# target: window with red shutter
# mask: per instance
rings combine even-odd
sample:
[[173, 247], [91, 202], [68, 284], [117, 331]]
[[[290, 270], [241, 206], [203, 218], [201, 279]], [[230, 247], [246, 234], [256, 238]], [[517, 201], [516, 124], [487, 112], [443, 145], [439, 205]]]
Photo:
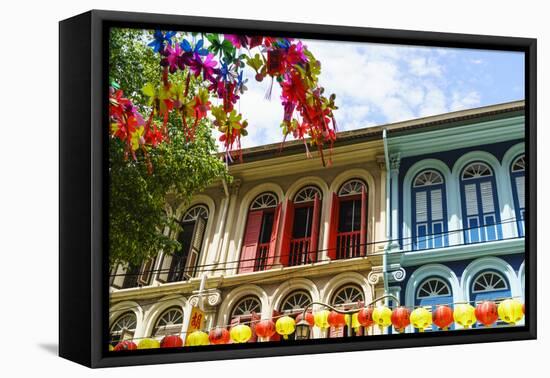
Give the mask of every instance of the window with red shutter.
[[287, 200], [281, 250], [281, 263], [285, 266], [292, 266], [305, 264], [313, 262], [317, 260], [317, 251], [319, 232], [319, 220], [320, 214], [321, 192], [316, 186], [306, 186], [298, 191], [293, 200]]
[[272, 264], [275, 256], [275, 249], [278, 231], [278, 226], [280, 214], [280, 206], [274, 193], [264, 193], [256, 197], [252, 203], [248, 214], [238, 272], [241, 273], [263, 270]]
[[344, 259], [364, 256], [366, 251], [367, 209], [367, 189], [365, 184], [361, 180], [353, 179], [343, 184], [339, 190], [337, 195], [333, 193], [333, 201], [331, 215], [331, 225], [329, 239], [329, 249], [331, 259]]

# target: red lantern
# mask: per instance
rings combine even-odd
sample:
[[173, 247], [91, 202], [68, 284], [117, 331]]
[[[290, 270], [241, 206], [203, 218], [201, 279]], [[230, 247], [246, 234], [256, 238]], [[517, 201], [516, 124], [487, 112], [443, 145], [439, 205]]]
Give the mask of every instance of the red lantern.
[[361, 325], [365, 327], [369, 327], [374, 324], [374, 322], [372, 316], [373, 312], [373, 308], [371, 307], [367, 307], [369, 308], [361, 308], [358, 313], [358, 320]]
[[272, 320], [268, 319], [264, 319], [257, 323], [256, 324], [254, 329], [257, 336], [264, 338], [268, 338], [274, 335], [276, 331], [274, 322]]
[[454, 319], [453, 316], [453, 312], [451, 308], [447, 306], [442, 305], [438, 305], [436, 309], [432, 314], [432, 322], [438, 327], [443, 330], [447, 330], [449, 326], [453, 323]]
[[[305, 319], [308, 324], [313, 327], [315, 323], [314, 318], [314, 316], [311, 311], [308, 311], [306, 314]], [[297, 315], [296, 320], [296, 324], [297, 324], [301, 321], [303, 317], [303, 313], [301, 312]]]
[[115, 346], [113, 350], [116, 351], [135, 350], [137, 350], [137, 346], [134, 342], [129, 340], [125, 340], [120, 342]]
[[338, 327], [346, 325], [346, 323], [345, 314], [342, 314], [335, 311], [331, 311], [328, 316], [327, 320], [330, 325], [334, 327]]
[[169, 335], [164, 337], [161, 341], [160, 347], [163, 348], [183, 347], [183, 342], [182, 338], [176, 335]]
[[211, 344], [215, 345], [226, 344], [228, 343], [230, 339], [230, 334], [229, 332], [226, 328], [218, 327], [214, 329], [212, 329], [209, 333], [209, 340]]
[[405, 329], [410, 323], [410, 311], [405, 307], [401, 306], [393, 310], [391, 317], [391, 321], [393, 325], [399, 333], [404, 333]]
[[490, 301], [483, 301], [476, 306], [475, 311], [475, 316], [479, 322], [483, 324], [484, 326], [488, 327], [494, 324], [498, 319], [498, 310], [497, 306], [494, 302]]

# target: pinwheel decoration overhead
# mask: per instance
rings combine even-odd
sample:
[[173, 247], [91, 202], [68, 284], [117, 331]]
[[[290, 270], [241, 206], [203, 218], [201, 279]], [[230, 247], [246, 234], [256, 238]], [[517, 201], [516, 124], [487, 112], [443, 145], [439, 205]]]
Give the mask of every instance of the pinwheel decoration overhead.
[[150, 110], [147, 118], [140, 115], [133, 103], [124, 96], [123, 89], [112, 87], [110, 93], [111, 136], [125, 142], [126, 155], [136, 159], [136, 151], [141, 150], [147, 157], [147, 150], [169, 140], [167, 124], [172, 114], [181, 119], [187, 141], [192, 141], [198, 123], [205, 118], [212, 119], [211, 125], [220, 132], [219, 141], [223, 144], [227, 163], [241, 157], [241, 137], [246, 136], [248, 123], [236, 106], [241, 96], [246, 94], [247, 88], [244, 70], [253, 70], [256, 81], [262, 81], [267, 77], [272, 80], [266, 97], [270, 97], [271, 89], [275, 82], [282, 88], [280, 101], [283, 108], [281, 124], [283, 144], [288, 134], [303, 141], [307, 156], [311, 156], [307, 142], [319, 151], [323, 166], [331, 161], [323, 154], [326, 147], [332, 148], [336, 139], [335, 104], [335, 94], [326, 97], [318, 80], [321, 70], [321, 64], [302, 42], [290, 38], [259, 36], [204, 34], [191, 34], [157, 30], [148, 44], [159, 57], [159, 83], [147, 83], [141, 91], [149, 100], [144, 106]]

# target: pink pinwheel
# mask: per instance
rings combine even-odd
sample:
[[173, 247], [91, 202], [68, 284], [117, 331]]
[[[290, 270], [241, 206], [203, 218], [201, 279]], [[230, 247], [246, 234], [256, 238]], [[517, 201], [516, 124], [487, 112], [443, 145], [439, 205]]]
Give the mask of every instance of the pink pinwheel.
[[245, 49], [248, 45], [248, 37], [242, 35], [228, 34], [224, 34], [224, 39], [230, 41], [236, 48], [245, 47]]
[[209, 81], [213, 83], [216, 81], [213, 75], [215, 71], [215, 66], [219, 63], [213, 59], [215, 55], [211, 54], [207, 55], [204, 62], [199, 54], [195, 53], [192, 61], [191, 62], [189, 67], [193, 74], [197, 77], [202, 73], [204, 79]]
[[161, 65], [169, 68], [170, 73], [175, 73], [180, 66], [180, 62], [182, 57], [183, 50], [181, 48], [179, 44], [175, 44], [175, 47], [169, 46], [171, 45], [166, 46], [163, 53], [166, 57], [161, 60]]
[[303, 50], [304, 47], [301, 42], [296, 43], [298, 44], [292, 44], [289, 48], [286, 57], [286, 61], [288, 65], [292, 65], [302, 63], [306, 61], [307, 60]]

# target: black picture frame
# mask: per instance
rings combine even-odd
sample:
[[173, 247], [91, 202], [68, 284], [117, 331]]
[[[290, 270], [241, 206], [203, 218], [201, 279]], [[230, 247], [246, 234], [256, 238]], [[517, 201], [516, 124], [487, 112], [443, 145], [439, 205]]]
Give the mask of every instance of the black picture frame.
[[[60, 22], [59, 83], [60, 94], [59, 101], [60, 132], [59, 195], [59, 356], [90, 367], [102, 367], [289, 355], [395, 348], [535, 339], [537, 334], [536, 301], [536, 221], [537, 215], [536, 180], [536, 39], [479, 35], [445, 33], [247, 20], [93, 10]], [[251, 34], [288, 35], [303, 38], [498, 50], [517, 51], [525, 53], [525, 81], [526, 153], [528, 160], [528, 182], [526, 187], [528, 210], [525, 262], [528, 272], [525, 283], [525, 302], [527, 317], [525, 326], [503, 329], [491, 329], [442, 334], [402, 334], [389, 337], [370, 335], [368, 339], [339, 341], [321, 340], [287, 343], [282, 347], [265, 344], [247, 344], [213, 347], [206, 350], [187, 347], [185, 351], [164, 349], [115, 354], [106, 352], [108, 319], [107, 208], [107, 134], [104, 127], [107, 121], [108, 76], [107, 71], [108, 28], [113, 26], [135, 27]]]

